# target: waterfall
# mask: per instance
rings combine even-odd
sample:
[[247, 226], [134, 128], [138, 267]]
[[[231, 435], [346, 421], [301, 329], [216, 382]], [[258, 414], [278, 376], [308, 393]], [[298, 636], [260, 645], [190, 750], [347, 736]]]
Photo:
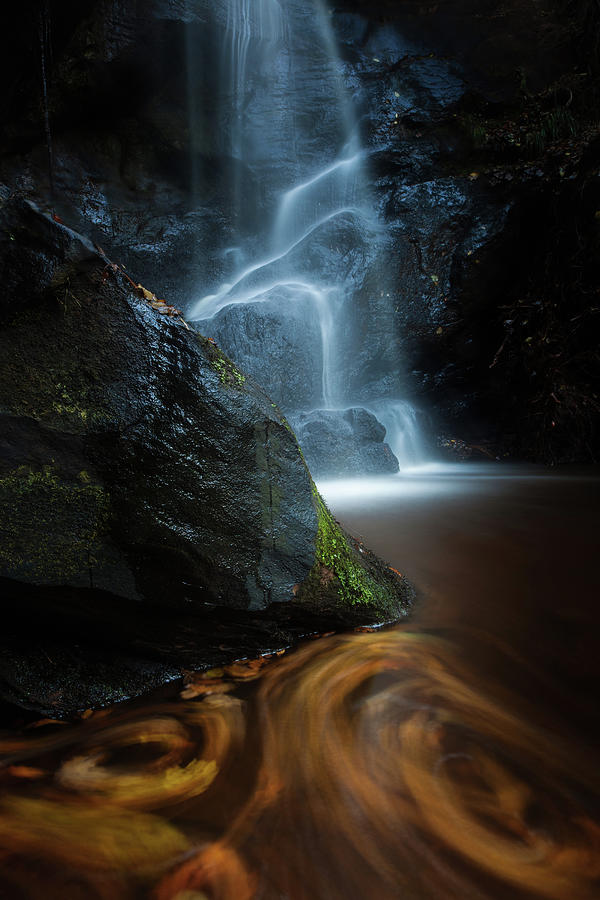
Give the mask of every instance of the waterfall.
[[[320, 0], [229, 0], [222, 34], [217, 95], [220, 152], [224, 158], [231, 238], [219, 259], [222, 276], [201, 290], [188, 316], [263, 383], [288, 414], [308, 409], [336, 410], [360, 405], [374, 412], [385, 425], [395, 450], [412, 464], [420, 454], [415, 414], [411, 421], [407, 402], [391, 401], [374, 386], [360, 386], [360, 371], [349, 374], [355, 357], [366, 345], [357, 312], [357, 292], [366, 272], [374, 271], [383, 232], [367, 182], [367, 155], [360, 142], [356, 112], [347, 91], [327, 8]], [[310, 371], [295, 378], [304, 384], [293, 399], [279, 395], [277, 386], [299, 367]], [[295, 352], [300, 331], [311, 346], [309, 356]], [[369, 316], [368, 287], [363, 289], [362, 317]], [[372, 277], [378, 289], [384, 288], [384, 273]]]
[[[229, 3], [225, 36], [222, 48], [220, 72], [220, 82], [224, 97], [222, 108], [227, 111], [227, 122], [220, 123], [224, 137], [223, 150], [232, 160], [244, 160], [251, 152], [246, 124], [246, 86], [249, 80], [251, 68], [255, 67], [268, 76], [269, 65], [284, 33], [282, 10], [277, 0], [237, 0]], [[231, 179], [234, 213], [240, 213], [242, 206], [242, 196], [241, 173], [239, 167], [234, 166]]]
[[398, 460], [401, 471], [412, 468], [421, 464], [427, 460], [429, 455], [419, 423], [419, 412], [409, 401], [399, 400], [384, 400], [379, 403], [369, 404], [369, 408], [376, 416], [386, 429], [386, 440]]

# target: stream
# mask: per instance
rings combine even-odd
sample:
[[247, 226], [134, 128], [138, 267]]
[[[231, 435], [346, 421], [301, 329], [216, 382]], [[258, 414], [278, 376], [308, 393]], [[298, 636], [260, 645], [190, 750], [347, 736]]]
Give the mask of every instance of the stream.
[[591, 736], [597, 732], [600, 665], [597, 643], [599, 581], [597, 529], [600, 480], [594, 471], [561, 472], [492, 465], [429, 467], [404, 476], [321, 483], [320, 488], [339, 521], [416, 584], [421, 596], [410, 624], [376, 631], [318, 637], [295, 650], [209, 672], [141, 700], [90, 713], [76, 723], [26, 722], [1, 732], [2, 770], [0, 898], [154, 898], [158, 900], [242, 900], [246, 898], [472, 900], [544, 897], [571, 900], [597, 897], [600, 873], [600, 811], [597, 760]]

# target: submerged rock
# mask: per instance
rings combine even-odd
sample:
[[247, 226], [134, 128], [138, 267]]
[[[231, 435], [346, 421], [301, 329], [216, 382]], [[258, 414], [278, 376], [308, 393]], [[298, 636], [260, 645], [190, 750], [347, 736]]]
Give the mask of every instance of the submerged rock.
[[399, 472], [399, 463], [388, 444], [384, 442], [386, 429], [370, 411], [360, 407], [343, 410], [317, 410], [299, 415], [293, 419], [295, 430], [309, 468], [318, 477], [361, 476]]
[[[131, 657], [156, 660], [154, 681], [175, 675], [179, 665], [202, 665], [282, 644], [325, 623], [350, 624], [391, 621], [406, 613], [411, 590], [377, 559], [356, 549], [322, 504], [288, 423], [275, 404], [210, 341], [189, 328], [177, 311], [138, 286], [91, 243], [27, 201], [9, 199], [0, 211], [0, 267], [3, 289], [0, 311], [0, 573], [5, 601], [5, 695], [40, 708], [67, 709], [116, 697], [114, 693], [139, 693], [153, 680], [144, 666], [122, 663]], [[81, 644], [110, 649], [100, 657], [113, 673], [121, 666], [127, 684], [99, 687], [86, 660]], [[31, 696], [31, 667], [40, 654], [40, 640], [53, 644], [46, 657], [61, 659], [61, 686], [53, 691], [52, 675], [39, 671], [35, 696]]]

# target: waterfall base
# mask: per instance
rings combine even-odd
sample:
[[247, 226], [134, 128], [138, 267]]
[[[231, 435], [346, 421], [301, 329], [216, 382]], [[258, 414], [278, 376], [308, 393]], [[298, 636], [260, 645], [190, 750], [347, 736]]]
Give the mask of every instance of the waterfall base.
[[399, 470], [398, 460], [388, 444], [384, 442], [386, 429], [373, 414], [360, 406], [342, 410], [315, 410], [311, 412], [298, 414], [291, 420], [308, 465], [314, 477], [324, 478], [395, 473]]

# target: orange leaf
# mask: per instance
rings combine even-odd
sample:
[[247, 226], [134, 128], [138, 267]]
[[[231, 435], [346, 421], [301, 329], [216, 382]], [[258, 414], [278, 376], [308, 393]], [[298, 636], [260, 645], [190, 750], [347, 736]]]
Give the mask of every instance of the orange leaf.
[[235, 688], [232, 683], [213, 681], [213, 682], [208, 681], [203, 683], [189, 684], [184, 690], [180, 692], [181, 699], [192, 699], [198, 696], [231, 692]]
[[28, 729], [36, 728], [48, 725], [67, 725], [68, 723], [64, 721], [50, 718], [43, 718], [45, 719], [38, 720], [25, 726]]
[[38, 779], [46, 776], [47, 772], [41, 769], [25, 766], [16, 765], [12, 766], [9, 766], [6, 771], [13, 777], [28, 779]]
[[224, 668], [228, 676], [236, 680], [253, 680], [261, 676], [260, 669], [268, 662], [263, 658], [252, 660], [239, 660]]

